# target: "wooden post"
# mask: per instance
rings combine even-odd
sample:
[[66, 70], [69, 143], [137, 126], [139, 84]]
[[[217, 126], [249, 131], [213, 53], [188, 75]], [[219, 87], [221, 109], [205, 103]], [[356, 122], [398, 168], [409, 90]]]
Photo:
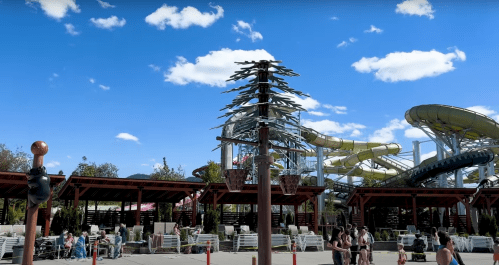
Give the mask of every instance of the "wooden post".
[[76, 209], [78, 208], [79, 200], [79, 192], [81, 184], [74, 184], [75, 188], [75, 195], [73, 208]]
[[470, 204], [468, 200], [469, 199], [465, 197], [464, 202], [466, 210], [466, 218], [467, 232], [470, 233], [471, 233], [471, 226], [470, 209]]
[[317, 236], [318, 232], [318, 198], [317, 194], [314, 194], [314, 232]]
[[[22, 265], [33, 265], [33, 254], [35, 242], [36, 232], [36, 228], [38, 213], [39, 205], [29, 205], [32, 204], [28, 201], [27, 205], [28, 205], [25, 229], [25, 238], [23, 256]], [[39, 168], [43, 166], [43, 159], [44, 155], [48, 152], [48, 147], [46, 143], [41, 141], [37, 141], [31, 145], [31, 151], [34, 155], [33, 164], [33, 168]]]
[[220, 222], [222, 225], [224, 221], [223, 220], [223, 216], [224, 218], [223, 214], [224, 214], [223, 210], [224, 204], [221, 204], [220, 215]]
[[416, 194], [412, 194], [412, 204], [413, 218], [414, 226], [417, 227], [417, 221], [416, 204], [416, 196], [417, 196]]
[[213, 210], [215, 211], [217, 207], [217, 196], [218, 192], [219, 191], [215, 190], [213, 192]]
[[485, 196], [486, 202], [488, 215], [491, 215], [491, 208], [490, 195], [488, 194]]
[[294, 220], [295, 226], [298, 226], [298, 204], [294, 204], [294, 213], [295, 217], [294, 215]]
[[50, 194], [51, 194], [48, 201], [47, 202], [47, 209], [45, 217], [44, 235], [45, 237], [49, 236], [50, 226], [51, 211], [52, 205], [53, 190], [53, 186], [51, 186], [50, 189]]
[[141, 222], [141, 212], [142, 194], [142, 189], [144, 188], [139, 186], [138, 189], [137, 207], [136, 216], [136, 225], [139, 226]]
[[121, 207], [121, 214], [120, 223], [125, 223], [125, 202], [123, 199]]
[[85, 200], [85, 210], [84, 223], [87, 224], [88, 224], [88, 200]]
[[9, 209], [9, 198], [4, 198], [3, 210], [2, 215], [2, 221], [1, 219], [2, 225], [5, 225], [6, 219]]
[[196, 221], [197, 223], [196, 217], [197, 219], [197, 190], [194, 190], [193, 198], [191, 199], [192, 205], [192, 226], [196, 226], [197, 225]]
[[361, 217], [360, 223], [360, 227], [363, 227], [364, 225], [364, 198], [362, 194], [361, 193], [360, 200], [360, 219]]
[[158, 222], [159, 222], [159, 203], [157, 200], [155, 203], [155, 220], [153, 221]]
[[430, 207], [429, 206], [430, 218], [430, 225], [431, 227], [433, 223], [432, 219], [433, 221], [433, 216], [432, 209], [434, 208]]
[[283, 205], [280, 205], [280, 214], [279, 219], [282, 218], [283, 212]]

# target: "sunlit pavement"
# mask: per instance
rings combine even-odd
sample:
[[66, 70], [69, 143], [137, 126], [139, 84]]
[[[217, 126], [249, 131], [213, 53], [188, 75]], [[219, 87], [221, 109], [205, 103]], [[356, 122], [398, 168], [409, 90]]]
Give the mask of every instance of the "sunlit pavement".
[[[141, 255], [134, 255], [130, 257], [125, 257], [114, 260], [105, 258], [101, 261], [97, 261], [97, 264], [124, 264], [137, 265], [182, 264], [206, 264], [206, 254], [145, 254]], [[251, 264], [252, 256], [257, 256], [257, 252], [240, 252], [236, 253], [224, 252], [216, 252], [211, 254], [211, 264], [232, 264], [236, 265]], [[315, 251], [308, 251], [304, 252], [297, 252], [297, 264], [332, 264], [331, 253], [330, 251], [319, 252]], [[474, 265], [493, 264], [492, 253], [461, 253], [461, 257], [466, 265]], [[374, 253], [374, 261], [375, 265], [395, 264], [398, 258], [396, 252], [379, 251]], [[92, 260], [88, 259], [83, 261], [59, 259], [61, 260], [45, 260], [35, 261], [34, 264], [38, 265], [61, 264], [92, 264]], [[272, 255], [272, 264], [284, 264], [288, 265], [292, 264], [292, 254], [288, 253], [279, 252]], [[427, 260], [426, 264], [436, 264], [434, 252], [427, 252]], [[415, 264], [421, 262], [412, 262], [410, 252], [408, 252], [409, 261], [405, 264]], [[12, 260], [2, 260], [0, 264], [12, 264]]]

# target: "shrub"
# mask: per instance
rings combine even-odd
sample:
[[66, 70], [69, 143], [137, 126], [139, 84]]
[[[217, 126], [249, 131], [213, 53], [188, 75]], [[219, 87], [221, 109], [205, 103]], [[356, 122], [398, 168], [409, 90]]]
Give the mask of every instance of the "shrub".
[[225, 239], [224, 233], [220, 232], [218, 232], [218, 235], [219, 241], [224, 241]]
[[204, 218], [204, 229], [205, 233], [209, 233], [218, 234], [218, 230], [219, 220], [218, 212], [214, 210], [209, 210], [205, 213]]
[[302, 230], [300, 229], [298, 229], [298, 234], [302, 234]]
[[290, 213], [289, 212], [286, 216], [286, 226], [293, 225], [294, 223], [294, 218], [293, 218], [294, 216]]
[[140, 231], [135, 231], [134, 240], [135, 241], [140, 241], [141, 240]]
[[469, 234], [465, 233], [464, 232], [464, 237], [467, 238], [469, 237]]
[[187, 241], [188, 236], [187, 233], [186, 229], [181, 229], [180, 234], [180, 240], [183, 241]]
[[479, 230], [478, 233], [483, 236], [484, 235], [489, 234], [489, 236], [492, 235], [496, 235], [498, 230], [498, 229], [495, 217], [486, 214], [482, 214], [478, 226]]
[[387, 231], [385, 229], [381, 235], [382, 240], [384, 241], [388, 241], [390, 237]]
[[14, 207], [9, 207], [9, 210], [7, 216], [6, 224], [11, 225], [15, 225], [20, 219], [20, 218], [24, 216], [23, 212], [21, 210], [19, 206], [15, 211], [13, 208]]
[[51, 229], [55, 235], [60, 235], [64, 230], [68, 230], [69, 233], [76, 234], [81, 234], [82, 229], [81, 224], [83, 217], [83, 211], [78, 208], [69, 207], [71, 208], [62, 208], [55, 214], [51, 225]]
[[375, 232], [374, 235], [375, 241], [381, 241], [381, 234], [379, 232]]
[[397, 231], [395, 231], [394, 234], [395, 239], [397, 239], [400, 233]]

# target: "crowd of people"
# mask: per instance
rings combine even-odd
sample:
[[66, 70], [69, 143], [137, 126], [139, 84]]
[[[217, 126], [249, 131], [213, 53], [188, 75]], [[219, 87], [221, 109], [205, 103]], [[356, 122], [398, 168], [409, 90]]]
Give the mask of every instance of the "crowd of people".
[[[68, 258], [73, 256], [78, 259], [85, 259], [93, 246], [90, 245], [89, 237], [87, 231], [82, 232], [75, 245], [74, 243], [75, 239], [72, 234], [65, 230], [60, 236], [57, 242], [58, 249], [64, 250], [62, 257]], [[120, 224], [120, 229], [115, 235], [114, 243], [110, 241], [112, 240], [106, 234], [105, 230], [101, 230], [99, 235], [96, 240], [97, 240], [98, 244], [104, 245], [100, 247], [107, 248], [108, 256], [114, 259], [122, 257], [123, 249], [127, 241], [128, 235], [128, 231], [125, 224]]]
[[334, 265], [368, 265], [373, 263], [373, 257], [372, 253], [374, 241], [374, 238], [366, 226], [357, 229], [357, 223], [352, 225], [347, 223], [346, 230], [343, 226], [335, 227], [333, 229], [332, 236], [328, 246], [332, 248], [332, 256]]

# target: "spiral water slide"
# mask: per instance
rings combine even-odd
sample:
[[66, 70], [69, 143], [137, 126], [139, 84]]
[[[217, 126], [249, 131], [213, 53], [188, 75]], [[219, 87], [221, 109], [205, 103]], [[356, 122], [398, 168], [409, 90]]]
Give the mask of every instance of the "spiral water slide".
[[[379, 159], [382, 156], [398, 154], [402, 149], [399, 144], [392, 144], [372, 142], [366, 142], [340, 139], [341, 138], [322, 135], [318, 133], [308, 132], [302, 132], [302, 136], [306, 139], [306, 142], [315, 146], [328, 148], [336, 150], [325, 154], [325, 155], [344, 156], [343, 158], [335, 157], [324, 162], [324, 173], [337, 174], [348, 174], [352, 176], [361, 176], [359, 177], [371, 176], [380, 179], [385, 179], [396, 175], [404, 170], [402, 166], [389, 160], [383, 160]], [[378, 159], [378, 163], [387, 168], [387, 170], [377, 169], [361, 166], [357, 166], [358, 163], [370, 159]], [[315, 152], [309, 151], [304, 154], [307, 156], [315, 156]]]
[[[412, 108], [405, 113], [405, 117], [408, 123], [415, 127], [422, 126], [426, 126], [435, 133], [448, 136], [453, 135], [459, 135], [465, 139], [472, 140], [476, 140], [488, 138], [493, 139], [499, 139], [499, 124], [494, 120], [482, 114], [469, 110], [451, 106], [434, 104], [430, 105], [421, 105]], [[464, 153], [438, 161], [434, 157], [424, 163], [385, 181], [385, 186], [393, 186], [406, 184], [410, 186], [417, 186], [425, 183], [443, 173], [451, 172], [458, 169], [487, 163], [494, 160], [498, 148], [492, 148], [485, 150], [477, 150]]]

